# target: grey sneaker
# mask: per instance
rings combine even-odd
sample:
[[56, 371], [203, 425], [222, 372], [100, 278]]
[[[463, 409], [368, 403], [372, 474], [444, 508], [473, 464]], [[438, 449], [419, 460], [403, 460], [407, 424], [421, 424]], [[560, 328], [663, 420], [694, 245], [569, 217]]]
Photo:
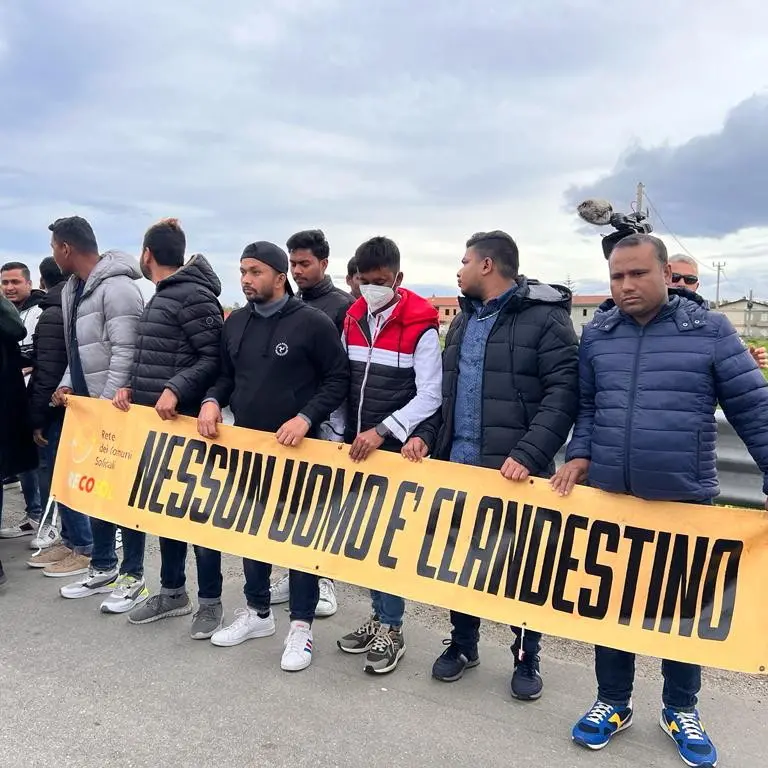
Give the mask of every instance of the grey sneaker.
[[385, 674], [393, 671], [406, 651], [405, 641], [402, 627], [397, 628], [382, 626], [374, 640], [368, 652], [364, 666], [364, 672], [371, 674]]
[[359, 654], [366, 653], [371, 647], [381, 628], [381, 624], [377, 616], [372, 616], [370, 620], [354, 631], [346, 635], [337, 641], [338, 648], [346, 653], [355, 654]]
[[186, 592], [185, 592], [179, 595], [171, 595], [162, 593], [151, 596], [145, 603], [132, 611], [127, 618], [130, 624], [147, 624], [162, 619], [187, 615], [192, 612], [192, 605]]
[[223, 625], [223, 608], [221, 602], [200, 604], [197, 611], [194, 615], [190, 634], [191, 638], [197, 640], [202, 640], [211, 638]]

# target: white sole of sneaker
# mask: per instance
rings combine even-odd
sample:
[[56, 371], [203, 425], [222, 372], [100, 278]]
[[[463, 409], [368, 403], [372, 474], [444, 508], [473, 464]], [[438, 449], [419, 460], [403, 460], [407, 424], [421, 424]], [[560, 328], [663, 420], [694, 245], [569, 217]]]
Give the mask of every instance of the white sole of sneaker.
[[210, 639], [210, 642], [217, 647], [233, 647], [243, 643], [251, 639], [256, 639], [268, 637], [274, 635], [276, 631], [276, 627], [274, 626], [268, 629], [253, 630], [241, 638], [239, 638], [232, 640], [225, 638], [216, 639], [213, 635]]
[[315, 618], [327, 618], [332, 616], [336, 614], [339, 606], [326, 607], [322, 607], [318, 605], [315, 612]]
[[33, 536], [35, 533], [35, 531], [19, 531], [21, 532], [5, 533], [0, 534], [0, 539], [11, 539], [22, 538], [26, 536]]
[[55, 562], [39, 562], [32, 558], [26, 562], [26, 565], [31, 568], [39, 569], [43, 569], [56, 564]]
[[394, 670], [405, 653], [407, 646], [402, 646], [393, 662], [386, 667], [377, 669], [368, 664], [365, 664], [363, 669], [366, 674], [386, 674]]
[[617, 729], [607, 741], [601, 744], [590, 744], [572, 736], [572, 740], [577, 744], [593, 751], [598, 751], [604, 749], [617, 734], [625, 730], [631, 726], [633, 721], [631, 716], [622, 726]]
[[129, 615], [128, 618], [128, 622], [135, 625], [142, 625], [156, 622], [157, 621], [168, 618], [181, 617], [191, 614], [193, 609], [190, 602], [186, 606], [171, 610], [161, 614], [153, 616], [143, 620], [137, 620]]
[[223, 619], [216, 628], [209, 632], [200, 632], [194, 633], [190, 632], [190, 638], [194, 640], [210, 640], [214, 634], [220, 630], [223, 626]]
[[117, 614], [122, 614], [130, 611], [148, 599], [150, 595], [148, 589], [136, 598], [130, 601], [112, 604], [106, 602], [101, 604], [100, 609], [100, 613]]
[[39, 542], [37, 542], [33, 539], [29, 544], [29, 550], [39, 550], [42, 552], [44, 552], [62, 543], [60, 539], [52, 541], [46, 541], [41, 547]]
[[84, 574], [88, 572], [88, 566], [81, 569], [77, 569], [66, 573], [60, 573], [54, 572], [54, 573], [43, 571], [43, 575], [47, 577], [56, 578], [74, 577], [80, 575]]
[[308, 668], [311, 664], [311, 656], [303, 665], [299, 666], [288, 666], [284, 664], [281, 659], [281, 670], [288, 672], [296, 672], [301, 671]]
[[[677, 741], [673, 733], [672, 734], [667, 727], [662, 714], [659, 721], [660, 728], [673, 740], [677, 748]], [[689, 761], [681, 755], [680, 756], [682, 761], [688, 766], [692, 768], [696, 768], [696, 764]], [[712, 766], [712, 768], [716, 768], [717, 764], [717, 761], [713, 763], [707, 763], [706, 766]]]
[[[105, 586], [72, 593], [66, 594], [64, 591], [65, 588], [61, 588], [60, 591], [61, 596], [66, 599], [79, 599], [101, 594], [106, 594], [110, 593], [114, 590], [111, 586], [105, 585]], [[53, 574], [53, 576], [59, 576], [59, 574]], [[45, 575], [52, 575], [50, 574], [44, 574]]]
[[285, 604], [289, 602], [289, 596], [281, 596], [277, 598], [270, 597], [270, 605], [280, 605]]

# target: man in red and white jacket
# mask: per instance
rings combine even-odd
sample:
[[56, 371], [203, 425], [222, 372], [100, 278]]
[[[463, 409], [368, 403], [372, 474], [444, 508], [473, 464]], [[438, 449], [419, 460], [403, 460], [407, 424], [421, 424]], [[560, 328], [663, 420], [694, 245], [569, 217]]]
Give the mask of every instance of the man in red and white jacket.
[[[438, 313], [427, 300], [401, 287], [400, 254], [396, 243], [384, 237], [375, 237], [359, 246], [355, 255], [362, 296], [347, 310], [342, 339], [350, 360], [351, 385], [344, 413], [344, 435], [346, 443], [351, 443], [350, 456], [355, 461], [363, 461], [375, 450], [401, 451], [413, 431], [441, 407], [442, 362], [438, 331]], [[372, 617], [359, 628], [338, 641], [340, 650], [354, 654], [366, 654], [364, 671], [380, 675], [394, 670], [406, 649], [402, 625], [405, 604], [403, 598], [372, 590]]]

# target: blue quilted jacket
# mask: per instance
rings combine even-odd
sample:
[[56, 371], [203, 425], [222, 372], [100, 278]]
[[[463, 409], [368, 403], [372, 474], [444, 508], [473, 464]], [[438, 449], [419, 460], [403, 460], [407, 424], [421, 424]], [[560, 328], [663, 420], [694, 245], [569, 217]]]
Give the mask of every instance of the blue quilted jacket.
[[671, 295], [668, 304], [645, 328], [615, 307], [596, 315], [583, 332], [580, 354], [580, 409], [566, 458], [590, 458], [588, 485], [611, 492], [624, 493], [651, 500], [704, 502], [719, 494], [716, 466], [716, 423], [714, 415], [718, 401], [765, 477], [764, 490], [768, 494], [768, 385], [727, 317], [679, 295]]

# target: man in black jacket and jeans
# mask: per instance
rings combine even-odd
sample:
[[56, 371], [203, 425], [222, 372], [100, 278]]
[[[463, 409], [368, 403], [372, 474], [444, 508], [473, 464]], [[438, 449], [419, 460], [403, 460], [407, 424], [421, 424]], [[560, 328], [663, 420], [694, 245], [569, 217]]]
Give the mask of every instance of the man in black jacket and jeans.
[[[177, 414], [197, 416], [204, 396], [217, 377], [219, 362], [219, 346], [223, 322], [223, 312], [217, 298], [221, 291], [221, 283], [206, 259], [201, 254], [193, 255], [185, 265], [186, 237], [177, 220], [168, 218], [152, 226], [145, 234], [140, 265], [143, 275], [157, 286], [155, 296], [148, 302], [140, 319], [130, 387], [119, 389], [112, 403], [121, 410], [128, 411], [131, 403], [153, 407], [162, 420], [174, 419]], [[189, 615], [193, 606], [185, 588], [187, 543], [161, 537], [161, 591], [129, 614], [128, 621], [133, 624], [148, 624], [161, 619]], [[222, 621], [221, 592], [222, 588], [221, 553], [204, 547], [194, 546], [197, 567], [199, 609], [194, 615], [190, 634], [193, 639], [208, 639], [220, 628]]]
[[[198, 429], [203, 438], [216, 438], [222, 417], [221, 408], [230, 405], [236, 426], [275, 433], [279, 444], [297, 447], [306, 435], [315, 436], [320, 425], [345, 399], [349, 385], [349, 371], [346, 356], [336, 327], [323, 313], [294, 298], [287, 279], [288, 257], [282, 249], [272, 243], [262, 241], [250, 244], [244, 249], [240, 262], [241, 284], [249, 305], [232, 313], [225, 323], [221, 346], [221, 372], [200, 411]], [[246, 608], [238, 611], [234, 622], [213, 635], [210, 642], [219, 646], [235, 646], [249, 639], [269, 636], [275, 633], [275, 620], [270, 608], [270, 564], [244, 558]], [[319, 596], [317, 575], [292, 570], [289, 575], [290, 589], [290, 628], [281, 662], [282, 669], [293, 672], [305, 669], [311, 662], [313, 637], [311, 628]]]
[[[570, 317], [571, 294], [567, 289], [538, 283], [519, 274], [519, 254], [514, 240], [504, 232], [476, 233], [469, 241], [458, 275], [462, 311], [449, 328], [443, 358], [443, 409], [422, 425], [403, 449], [405, 457], [416, 461], [430, 454], [435, 458], [501, 470], [503, 477], [520, 483], [530, 476], [549, 477], [554, 473], [554, 457], [567, 438], [578, 409], [578, 343]], [[449, 646], [433, 665], [433, 677], [448, 682], [460, 679], [466, 668], [477, 666], [480, 619], [451, 610], [452, 636]], [[516, 637], [513, 648], [515, 671], [512, 681], [512, 695], [521, 701], [539, 698], [543, 686], [539, 670], [540, 633], [513, 627]]]

